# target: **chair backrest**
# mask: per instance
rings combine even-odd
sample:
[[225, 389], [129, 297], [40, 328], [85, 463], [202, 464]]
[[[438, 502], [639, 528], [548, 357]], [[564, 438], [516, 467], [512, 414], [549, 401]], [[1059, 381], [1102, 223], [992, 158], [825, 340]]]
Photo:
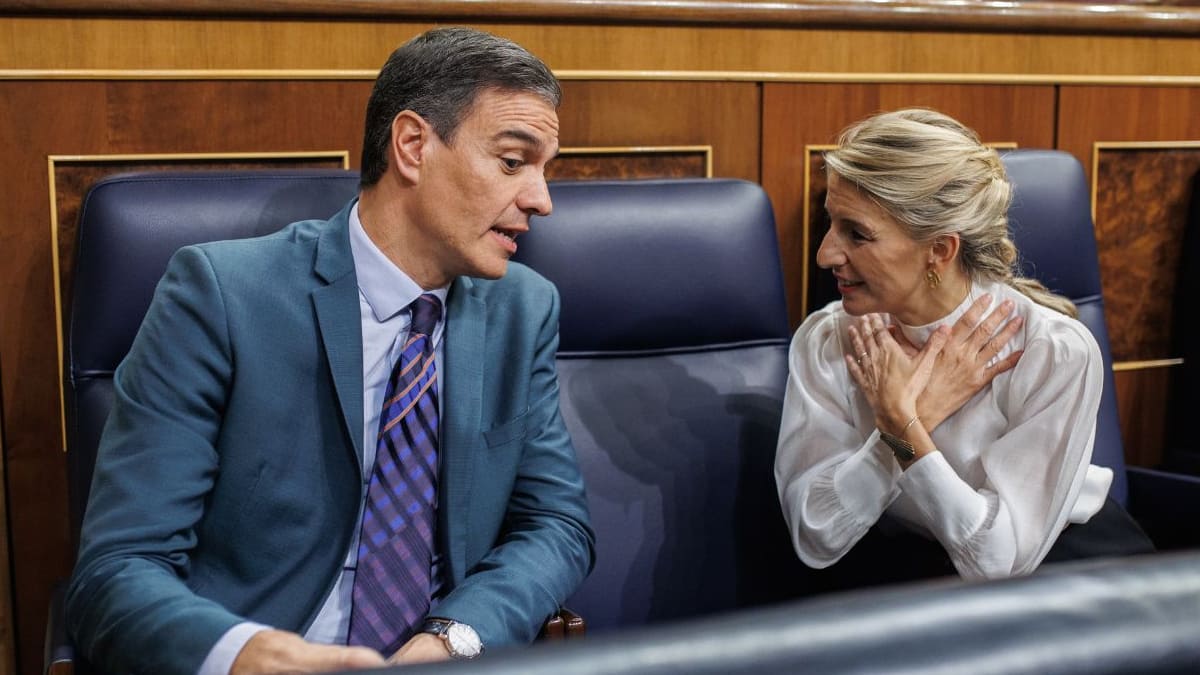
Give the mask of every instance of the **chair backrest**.
[[[732, 179], [553, 183], [554, 214], [534, 221], [531, 232], [520, 239], [518, 257], [557, 283], [562, 296], [560, 367], [562, 410], [579, 454], [598, 538], [597, 570], [568, 606], [584, 615], [591, 629], [636, 624], [719, 611], [787, 597], [787, 575], [778, 569], [798, 563], [790, 545], [775, 492], [772, 465], [785, 385], [788, 324], [771, 206], [760, 186]], [[329, 217], [356, 192], [357, 174], [337, 171], [154, 173], [111, 177], [92, 187], [82, 208], [67, 357], [68, 440], [73, 532], [77, 535], [86, 501], [99, 436], [112, 402], [112, 374], [129, 347], [171, 253], [185, 244], [266, 234], [298, 219]]]
[[64, 400], [67, 419], [67, 455], [71, 529], [75, 544], [87, 501], [98, 442], [113, 399], [113, 372], [129, 349], [171, 255], [181, 246], [214, 240], [251, 237], [273, 232], [292, 222], [309, 218], [328, 218], [338, 211], [357, 191], [358, 173], [338, 170], [302, 170], [256, 171], [232, 171], [122, 174], [103, 179], [90, 188], [81, 207], [69, 319], [66, 331]]
[[1111, 468], [1115, 476], [1109, 495], [1124, 505], [1127, 500], [1127, 479], [1112, 369], [1112, 358], [1106, 325], [1095, 234], [1092, 220], [1088, 185], [1081, 164], [1067, 152], [1051, 150], [1014, 150], [1002, 153], [1002, 159], [1014, 189], [1014, 201], [1009, 213], [1011, 233], [1020, 253], [1020, 263], [1024, 274], [1036, 278], [1052, 290], [1071, 299], [1079, 309], [1079, 318], [1091, 331], [1099, 344], [1105, 363], [1104, 390], [1100, 406], [1092, 463]]
[[659, 622], [778, 600], [789, 595], [786, 569], [799, 564], [790, 544], [774, 488], [773, 463], [786, 377], [789, 330], [772, 208], [761, 187], [744, 181], [699, 179], [562, 183], [553, 185], [554, 214], [534, 222], [532, 232], [521, 240], [517, 257], [555, 282], [562, 296], [559, 361], [562, 410], [579, 456], [597, 536], [597, 560], [594, 572], [567, 605], [587, 618], [589, 631]]

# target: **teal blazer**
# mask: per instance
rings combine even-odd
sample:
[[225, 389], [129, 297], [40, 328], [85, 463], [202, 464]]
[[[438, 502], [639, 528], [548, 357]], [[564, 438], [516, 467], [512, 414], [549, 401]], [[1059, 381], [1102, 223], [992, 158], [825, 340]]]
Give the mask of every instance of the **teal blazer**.
[[[267, 237], [186, 246], [173, 256], [130, 351], [114, 375], [115, 401], [101, 441], [76, 567], [67, 594], [67, 623], [77, 646], [94, 666], [120, 673], [194, 673], [221, 634], [244, 619], [303, 633], [314, 619], [341, 568], [359, 518], [362, 484], [362, 345], [358, 289], [348, 236], [349, 205], [329, 221], [301, 221]], [[581, 474], [559, 410], [556, 368], [559, 302], [554, 285], [526, 267], [511, 262], [506, 277], [493, 281], [459, 277], [449, 289], [445, 330], [438, 545], [447, 566], [449, 589], [435, 613], [473, 625], [489, 648], [528, 642], [588, 573], [595, 557]]]

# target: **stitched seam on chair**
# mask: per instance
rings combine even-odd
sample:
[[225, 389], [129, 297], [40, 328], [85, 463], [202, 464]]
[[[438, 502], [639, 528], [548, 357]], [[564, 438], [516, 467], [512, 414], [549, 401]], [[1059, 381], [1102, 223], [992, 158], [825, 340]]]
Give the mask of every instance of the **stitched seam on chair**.
[[608, 358], [630, 358], [701, 353], [712, 353], [752, 348], [778, 346], [787, 347], [790, 341], [788, 338], [768, 338], [765, 339], [682, 347], [659, 348], [635, 350], [584, 350], [558, 351], [557, 358], [562, 360]]
[[74, 379], [78, 381], [86, 379], [110, 379], [114, 376], [115, 370], [111, 369], [84, 370], [74, 373]]

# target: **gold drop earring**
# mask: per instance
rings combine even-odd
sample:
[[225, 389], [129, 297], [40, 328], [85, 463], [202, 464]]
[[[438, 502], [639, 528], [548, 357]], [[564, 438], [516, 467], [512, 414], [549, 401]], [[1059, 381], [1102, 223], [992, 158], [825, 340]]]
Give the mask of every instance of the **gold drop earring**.
[[925, 275], [925, 279], [929, 285], [931, 289], [935, 289], [940, 285], [941, 281], [940, 275], [938, 273], [931, 263]]

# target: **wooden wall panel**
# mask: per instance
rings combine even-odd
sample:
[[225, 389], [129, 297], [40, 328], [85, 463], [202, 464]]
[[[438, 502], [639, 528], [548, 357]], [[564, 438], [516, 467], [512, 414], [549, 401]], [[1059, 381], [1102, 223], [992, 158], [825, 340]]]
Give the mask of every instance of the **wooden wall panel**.
[[1200, 175], [1200, 140], [1175, 146], [1101, 145], [1094, 154], [1094, 215], [1113, 358], [1119, 362], [1163, 360], [1181, 356], [1173, 351], [1175, 293], [1180, 265], [1198, 262], [1182, 260], [1181, 247], [1188, 225], [1188, 210], [1192, 201], [1193, 177]]
[[[14, 673], [16, 659], [14, 638], [15, 632], [15, 617], [12, 611], [12, 586], [11, 551], [9, 531], [9, 504], [0, 490], [0, 673]], [[0, 386], [0, 485], [4, 485], [6, 468], [4, 459], [7, 455], [4, 433], [4, 393]], [[4, 333], [5, 327], [4, 316], [0, 313], [0, 333]], [[0, 382], [3, 378], [3, 359], [0, 357]]]
[[796, 327], [805, 315], [805, 236], [803, 216], [804, 196], [809, 192], [804, 180], [808, 146], [832, 144], [843, 127], [872, 113], [912, 106], [932, 107], [955, 117], [974, 128], [986, 142], [1015, 143], [1018, 147], [1047, 148], [1054, 145], [1055, 88], [1029, 85], [844, 84], [765, 84], [763, 94], [763, 131], [764, 139], [762, 181], [774, 204], [792, 324]]
[[1169, 362], [1170, 318], [1174, 299], [1171, 294], [1178, 262], [1178, 236], [1183, 232], [1182, 213], [1195, 167], [1194, 150], [1169, 153], [1173, 159], [1154, 151], [1122, 151], [1111, 146], [1125, 144], [1193, 145], [1200, 140], [1200, 87], [1112, 86], [1062, 86], [1058, 122], [1059, 147], [1077, 156], [1095, 185], [1103, 186], [1105, 195], [1093, 194], [1099, 254], [1109, 330], [1118, 367], [1116, 386], [1124, 442], [1130, 463], [1154, 466], [1163, 455], [1165, 408], [1172, 367]]
[[703, 145], [712, 146], [713, 176], [759, 180], [760, 88], [755, 82], [625, 82], [621, 81], [587, 82], [568, 81], [563, 83], [564, 95], [560, 112], [561, 144], [565, 147], [591, 147], [665, 145]]
[[[1138, 76], [1192, 76], [1200, 75], [1200, 37], [1150, 39], [1126, 36], [1005, 34], [964, 32], [759, 28], [753, 29], [722, 26], [672, 26], [503, 23], [456, 20], [517, 40], [558, 70], [668, 70], [714, 73], [729, 71], [795, 73], [928, 73]], [[157, 18], [0, 17], [0, 69], [327, 69], [361, 69], [374, 73], [398, 43], [434, 25], [428, 22], [395, 20], [341, 21]]]

